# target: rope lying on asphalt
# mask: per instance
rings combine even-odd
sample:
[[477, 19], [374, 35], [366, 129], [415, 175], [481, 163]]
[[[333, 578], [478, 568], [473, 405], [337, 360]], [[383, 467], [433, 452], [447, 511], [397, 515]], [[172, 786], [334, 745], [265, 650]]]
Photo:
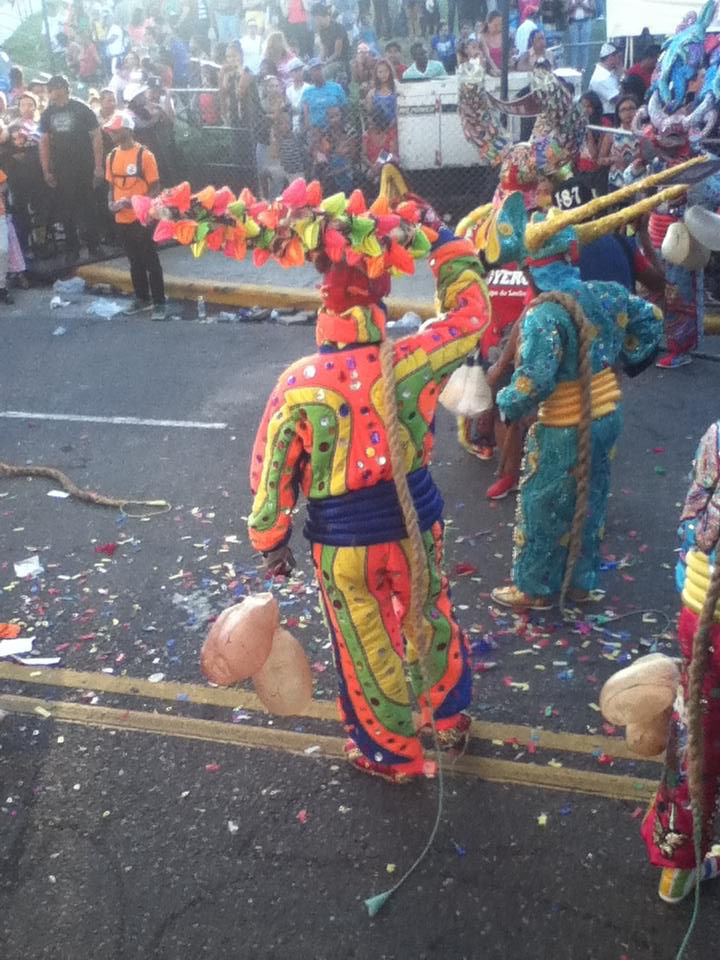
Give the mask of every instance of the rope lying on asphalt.
[[[156, 515], [167, 512], [171, 509], [171, 504], [165, 500], [140, 500], [109, 497], [94, 491], [85, 490], [77, 486], [72, 479], [59, 469], [46, 466], [21, 466], [10, 464], [0, 461], [0, 476], [13, 477], [40, 477], [53, 480], [69, 494], [80, 501], [94, 505], [119, 509], [125, 516], [137, 518]], [[133, 506], [153, 508], [147, 511], [131, 512], [127, 508]]]

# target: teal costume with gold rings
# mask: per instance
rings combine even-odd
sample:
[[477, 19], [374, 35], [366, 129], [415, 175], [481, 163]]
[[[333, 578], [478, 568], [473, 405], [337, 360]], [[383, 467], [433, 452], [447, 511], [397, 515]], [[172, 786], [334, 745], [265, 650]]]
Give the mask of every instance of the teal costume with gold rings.
[[[576, 475], [578, 464], [578, 428], [580, 421], [580, 343], [576, 326], [565, 308], [555, 301], [531, 305], [521, 318], [515, 371], [510, 384], [497, 394], [497, 405], [505, 421], [516, 421], [539, 407], [538, 420], [531, 428], [526, 443], [515, 527], [512, 584], [528, 596], [549, 597], [559, 594], [562, 585], [576, 501]], [[525, 262], [535, 289], [569, 294], [583, 309], [592, 336], [589, 353], [592, 375], [591, 469], [589, 479], [589, 507], [579, 557], [573, 573], [572, 587], [586, 592], [596, 586], [599, 563], [599, 546], [604, 533], [611, 464], [622, 423], [621, 394], [612, 368], [621, 363], [629, 370], [642, 368], [655, 354], [662, 331], [662, 315], [654, 306], [631, 294], [618, 283], [581, 282], [579, 269], [568, 260], [577, 240], [572, 227], [559, 231], [541, 249], [529, 254], [524, 242], [527, 217], [521, 194], [512, 194], [495, 215], [495, 243], [503, 261]], [[543, 215], [535, 215], [533, 222], [544, 220]]]

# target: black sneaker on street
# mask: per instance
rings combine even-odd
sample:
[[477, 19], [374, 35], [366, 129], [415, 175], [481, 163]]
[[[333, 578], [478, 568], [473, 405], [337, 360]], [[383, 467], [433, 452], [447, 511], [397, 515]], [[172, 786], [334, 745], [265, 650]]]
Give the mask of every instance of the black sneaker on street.
[[136, 298], [132, 300], [128, 306], [122, 311], [122, 315], [127, 316], [131, 316], [152, 310], [152, 304], [148, 301], [144, 301]]
[[153, 306], [152, 311], [151, 318], [149, 318], [153, 321], [165, 321], [169, 319], [167, 312], [166, 305], [164, 304], [158, 304]]
[[0, 303], [11, 305], [15, 303], [14, 298], [10, 294], [7, 288], [0, 288]]

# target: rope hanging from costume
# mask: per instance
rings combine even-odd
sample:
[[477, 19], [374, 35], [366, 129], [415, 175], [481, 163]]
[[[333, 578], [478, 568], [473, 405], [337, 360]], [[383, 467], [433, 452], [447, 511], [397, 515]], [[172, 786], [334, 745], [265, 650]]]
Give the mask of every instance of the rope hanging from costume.
[[568, 550], [559, 603], [561, 614], [565, 617], [565, 600], [581, 550], [583, 533], [588, 513], [591, 460], [592, 426], [592, 403], [591, 396], [592, 370], [590, 353], [591, 341], [586, 316], [578, 301], [569, 295], [554, 291], [539, 295], [530, 306], [535, 306], [545, 303], [555, 303], [564, 308], [571, 318], [578, 334], [579, 342], [579, 359], [581, 415], [578, 431], [578, 464], [576, 472], [576, 493], [574, 513], [569, 537]]
[[[429, 577], [425, 560], [425, 548], [420, 529], [417, 511], [409, 488], [406, 474], [405, 453], [397, 404], [393, 349], [393, 343], [385, 337], [380, 345], [380, 361], [382, 373], [383, 393], [389, 452], [393, 473], [393, 478], [405, 523], [410, 547], [409, 562], [411, 577], [408, 619], [411, 624], [419, 657], [419, 662], [425, 690], [429, 693], [431, 685], [427, 674], [426, 659], [428, 652], [427, 632], [424, 617], [424, 599], [428, 594]], [[441, 752], [432, 708], [430, 718], [437, 764], [438, 786], [438, 800], [435, 821], [425, 846], [412, 864], [391, 888], [364, 901], [370, 917], [375, 916], [387, 901], [406, 881], [426, 856], [435, 840], [442, 816], [444, 803], [444, 778]]]
[[691, 938], [699, 915], [700, 893], [703, 865], [702, 844], [704, 823], [711, 813], [705, 809], [703, 784], [704, 776], [704, 738], [702, 718], [703, 710], [702, 696], [704, 679], [709, 656], [711, 631], [716, 607], [720, 598], [720, 562], [716, 562], [693, 640], [692, 653], [688, 676], [688, 765], [689, 789], [693, 820], [693, 836], [696, 874], [694, 906], [689, 926], [675, 959], [682, 960]]
[[[0, 476], [13, 477], [40, 477], [53, 480], [74, 498], [80, 501], [94, 505], [119, 509], [122, 513], [131, 518], [148, 517], [167, 512], [171, 509], [171, 504], [165, 500], [143, 500], [124, 498], [114, 498], [92, 491], [83, 489], [77, 486], [72, 479], [59, 469], [45, 466], [17, 466], [0, 461]], [[127, 509], [134, 506], [153, 508], [144, 512], [131, 512]]]

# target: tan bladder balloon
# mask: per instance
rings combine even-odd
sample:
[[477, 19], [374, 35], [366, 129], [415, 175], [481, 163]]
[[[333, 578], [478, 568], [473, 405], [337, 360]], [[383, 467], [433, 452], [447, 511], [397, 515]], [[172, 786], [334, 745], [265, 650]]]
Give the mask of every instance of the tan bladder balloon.
[[312, 699], [313, 689], [311, 670], [304, 651], [299, 642], [287, 631], [279, 627], [274, 634], [270, 654], [261, 669], [253, 675], [252, 680], [256, 693], [269, 712], [283, 716], [300, 714]]
[[201, 652], [201, 667], [205, 676], [212, 682], [225, 687], [246, 679], [260, 670], [270, 654], [273, 636], [279, 622], [279, 612], [276, 600], [270, 593], [262, 593], [250, 597], [222, 612], [209, 631]]

